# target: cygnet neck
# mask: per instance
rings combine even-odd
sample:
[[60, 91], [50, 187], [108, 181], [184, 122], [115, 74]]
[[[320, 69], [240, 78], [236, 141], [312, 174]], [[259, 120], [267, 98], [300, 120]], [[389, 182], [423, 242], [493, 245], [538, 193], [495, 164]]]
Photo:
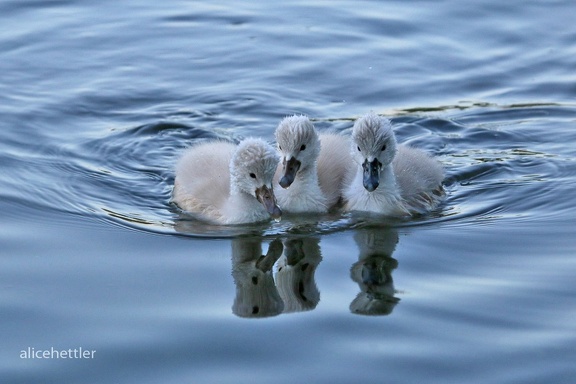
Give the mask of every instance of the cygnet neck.
[[304, 168], [300, 168], [297, 173], [295, 178], [295, 182], [310, 182], [312, 181], [317, 183], [318, 181], [317, 167], [317, 163], [315, 160], [313, 163]]
[[387, 191], [387, 193], [394, 192], [400, 195], [400, 193], [395, 173], [393, 169], [392, 164], [388, 164], [387, 166], [383, 166], [380, 171], [379, 178], [380, 176], [380, 186], [375, 190], [377, 191], [381, 189], [383, 191]]

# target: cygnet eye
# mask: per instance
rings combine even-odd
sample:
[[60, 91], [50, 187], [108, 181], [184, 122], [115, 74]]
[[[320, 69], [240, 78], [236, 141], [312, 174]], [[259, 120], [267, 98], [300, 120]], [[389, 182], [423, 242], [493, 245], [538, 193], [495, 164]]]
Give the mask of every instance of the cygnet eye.
[[303, 144], [300, 148], [301, 152], [302, 151], [306, 149], [306, 145]]
[[282, 150], [282, 148], [279, 144], [278, 146], [279, 150], [283, 151]]
[[255, 179], [256, 177], [255, 173], [250, 173], [249, 175], [250, 177]]
[[386, 150], [386, 146], [385, 143], [382, 147], [381, 151], [382, 151]]
[[361, 150], [359, 146], [357, 147], [358, 151], [362, 151]]

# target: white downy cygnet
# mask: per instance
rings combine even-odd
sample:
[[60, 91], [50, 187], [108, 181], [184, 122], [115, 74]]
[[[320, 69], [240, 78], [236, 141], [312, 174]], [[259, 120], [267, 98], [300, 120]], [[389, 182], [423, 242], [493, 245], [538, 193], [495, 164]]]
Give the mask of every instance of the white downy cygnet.
[[444, 195], [442, 184], [444, 177], [443, 169], [440, 163], [423, 151], [403, 145], [398, 145], [389, 119], [371, 113], [357, 120], [353, 126], [351, 151], [357, 170], [348, 178], [348, 185], [344, 191], [344, 197], [346, 201], [345, 210], [350, 211], [362, 211], [376, 213], [396, 217], [407, 217], [417, 214], [423, 214], [436, 207]]
[[277, 204], [273, 189], [273, 177], [278, 164], [278, 157], [273, 147], [260, 139], [250, 138], [244, 140], [238, 145], [221, 141], [215, 141], [200, 144], [187, 149], [177, 164], [173, 200], [178, 206], [204, 220], [220, 224], [238, 224], [265, 221], [271, 218], [279, 219], [282, 213]]
[[348, 140], [343, 136], [333, 133], [318, 134], [313, 125], [307, 117], [294, 115], [284, 118], [279, 124], [275, 133], [278, 149], [281, 159], [275, 178], [282, 188], [277, 188], [276, 194], [279, 205], [285, 212], [300, 213], [324, 213], [338, 206], [341, 201], [341, 195], [345, 176], [353, 164], [350, 154]]

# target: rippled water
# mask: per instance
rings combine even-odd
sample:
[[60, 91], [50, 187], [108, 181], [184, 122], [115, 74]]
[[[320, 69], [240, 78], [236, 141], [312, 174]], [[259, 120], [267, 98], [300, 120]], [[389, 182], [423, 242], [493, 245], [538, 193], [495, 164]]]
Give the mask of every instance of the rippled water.
[[[575, 252], [576, 120], [576, 28], [573, 24], [574, 5], [569, 2], [372, 2], [295, 2], [269, 5], [252, 2], [215, 4], [89, 1], [0, 1], [3, 30], [0, 40], [0, 230], [0, 381], [8, 383], [55, 382], [313, 382], [571, 383], [575, 377]], [[433, 153], [445, 165], [447, 199], [434, 213], [408, 221], [388, 221], [350, 214], [282, 218], [282, 222], [224, 228], [197, 222], [170, 204], [174, 163], [183, 149], [201, 140], [261, 136], [271, 141], [278, 121], [290, 113], [307, 113], [319, 129], [349, 133], [355, 118], [371, 110], [391, 118], [399, 140]], [[20, 353], [28, 348], [96, 350], [94, 359], [23, 359]]]

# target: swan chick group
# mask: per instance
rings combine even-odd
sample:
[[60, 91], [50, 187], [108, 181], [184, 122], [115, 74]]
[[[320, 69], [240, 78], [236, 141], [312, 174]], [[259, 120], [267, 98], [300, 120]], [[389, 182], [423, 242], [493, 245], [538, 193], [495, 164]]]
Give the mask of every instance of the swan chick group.
[[437, 207], [444, 195], [443, 182], [444, 172], [441, 164], [424, 151], [397, 143], [390, 120], [371, 112], [355, 121], [350, 138], [334, 133], [318, 133], [310, 120], [305, 116], [296, 115], [283, 118], [275, 131], [277, 149], [261, 139], [253, 138], [245, 139], [237, 145], [222, 141], [215, 141], [198, 144], [186, 150], [177, 164], [173, 200], [179, 207], [203, 220], [221, 224], [240, 224], [280, 219], [282, 212], [295, 213], [325, 213], [340, 209], [346, 212], [366, 212], [391, 217], [410, 217], [428, 212]]

